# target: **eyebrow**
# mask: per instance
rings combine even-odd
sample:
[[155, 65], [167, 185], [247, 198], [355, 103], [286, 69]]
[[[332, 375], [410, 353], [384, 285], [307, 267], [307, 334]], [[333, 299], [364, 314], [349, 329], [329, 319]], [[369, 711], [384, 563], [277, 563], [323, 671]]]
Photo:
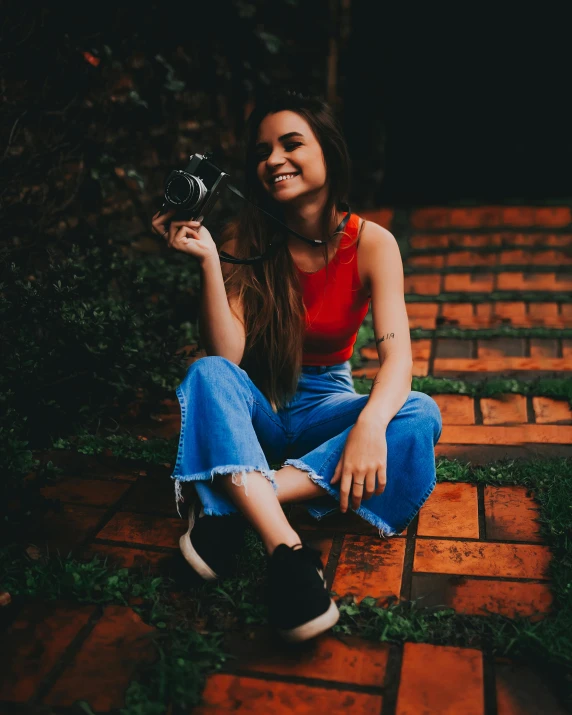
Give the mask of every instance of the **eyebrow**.
[[[303, 138], [303, 134], [294, 131], [283, 135], [279, 137], [279, 141], [283, 141], [293, 137], [298, 136]], [[259, 142], [261, 143], [256, 144], [255, 149], [257, 150], [264, 147], [268, 146], [268, 142]]]

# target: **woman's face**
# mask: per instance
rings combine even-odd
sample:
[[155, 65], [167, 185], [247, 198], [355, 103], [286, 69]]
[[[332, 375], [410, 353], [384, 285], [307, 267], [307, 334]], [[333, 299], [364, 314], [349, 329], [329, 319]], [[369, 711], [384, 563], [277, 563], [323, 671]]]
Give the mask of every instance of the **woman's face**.
[[264, 189], [278, 202], [286, 203], [302, 197], [315, 196], [326, 190], [327, 182], [326, 168], [322, 149], [309, 124], [297, 113], [286, 110], [267, 115], [260, 124], [256, 145], [257, 175]]

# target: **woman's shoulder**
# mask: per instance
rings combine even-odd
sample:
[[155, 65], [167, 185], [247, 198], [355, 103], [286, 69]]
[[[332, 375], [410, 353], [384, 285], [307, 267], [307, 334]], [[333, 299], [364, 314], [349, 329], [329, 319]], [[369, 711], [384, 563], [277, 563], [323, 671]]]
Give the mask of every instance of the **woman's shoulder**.
[[396, 239], [390, 231], [374, 221], [365, 217], [358, 216], [358, 234], [360, 238], [360, 246], [364, 247], [366, 252], [370, 249], [375, 251], [382, 247], [392, 245], [396, 243]]

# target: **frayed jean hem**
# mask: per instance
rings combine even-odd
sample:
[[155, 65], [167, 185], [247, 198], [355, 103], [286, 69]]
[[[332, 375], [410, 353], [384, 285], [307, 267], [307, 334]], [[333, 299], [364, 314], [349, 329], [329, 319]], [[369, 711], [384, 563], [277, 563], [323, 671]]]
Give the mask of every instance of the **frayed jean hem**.
[[[339, 492], [335, 489], [322, 477], [316, 473], [314, 469], [299, 459], [287, 459], [282, 466], [290, 465], [308, 473], [309, 478], [316, 484], [325, 490], [329, 495], [334, 497], [339, 501]], [[364, 506], [360, 506], [357, 510], [350, 508], [362, 518], [377, 529], [381, 538], [385, 538], [396, 535], [397, 532], [383, 520]], [[306, 507], [311, 516], [318, 520], [335, 510], [319, 511], [310, 507]]]
[[[232, 483], [245, 488], [245, 494], [248, 495], [248, 488], [247, 473], [255, 471], [261, 472], [272, 485], [276, 494], [278, 487], [275, 478], [275, 470], [269, 469], [265, 467], [257, 467], [241, 465], [228, 465], [217, 467], [198, 473], [190, 475], [180, 475], [174, 474], [170, 477], [174, 480], [175, 497], [177, 512], [182, 519], [182, 517], [179, 507], [179, 502], [184, 502], [184, 498], [182, 495], [182, 489], [181, 482], [200, 481], [214, 480], [215, 475], [231, 475]], [[225, 515], [210, 509], [205, 509], [205, 514], [210, 515]]]

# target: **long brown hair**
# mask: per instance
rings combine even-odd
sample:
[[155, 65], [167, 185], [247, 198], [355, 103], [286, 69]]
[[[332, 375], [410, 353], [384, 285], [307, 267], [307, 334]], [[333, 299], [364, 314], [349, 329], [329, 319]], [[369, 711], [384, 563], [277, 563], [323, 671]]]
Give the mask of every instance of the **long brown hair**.
[[[247, 257], [267, 252], [270, 243], [280, 246], [270, 258], [251, 265], [234, 265], [225, 279], [226, 296], [237, 295], [243, 307], [246, 335], [245, 353], [240, 365], [269, 401], [275, 413], [295, 395], [301, 371], [306, 314], [296, 267], [287, 245], [288, 232], [246, 201], [239, 215], [224, 228], [223, 242], [234, 239], [236, 257]], [[256, 143], [260, 124], [268, 114], [286, 110], [295, 112], [308, 122], [322, 148], [329, 185], [329, 192], [322, 216], [322, 235], [328, 242], [322, 248], [327, 268], [332, 218], [340, 204], [347, 201], [350, 177], [350, 162], [347, 147], [339, 124], [330, 107], [321, 99], [288, 92], [274, 93], [257, 104], [248, 120], [246, 130], [246, 196], [257, 205], [284, 221], [282, 207], [265, 192], [257, 175]]]

